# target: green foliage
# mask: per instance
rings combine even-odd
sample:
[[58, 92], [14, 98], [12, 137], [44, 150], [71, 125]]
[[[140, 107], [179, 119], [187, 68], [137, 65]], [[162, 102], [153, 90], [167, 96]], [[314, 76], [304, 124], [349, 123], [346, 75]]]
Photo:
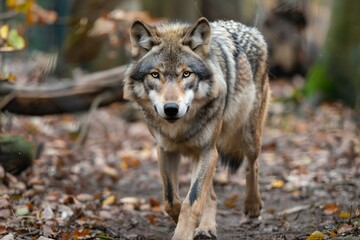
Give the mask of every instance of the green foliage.
[[33, 144], [23, 138], [19, 136], [0, 136], [0, 165], [2, 165], [6, 171], [16, 174], [24, 170], [28, 167], [32, 165], [32, 161], [34, 157], [34, 148]]
[[324, 61], [320, 61], [312, 67], [308, 75], [307, 79], [307, 83], [304, 89], [304, 94], [308, 96], [320, 95], [320, 97], [327, 99], [328, 99], [335, 95], [335, 91], [334, 86], [331, 82], [331, 78], [328, 76], [328, 72], [326, 70], [326, 65]]
[[16, 29], [11, 29], [9, 33], [8, 41], [9, 45], [13, 47], [15, 49], [21, 49], [25, 48], [25, 41], [23, 37], [19, 35], [19, 34]]
[[360, 1], [356, 0], [349, 0], [345, 1], [339, 0], [335, 0], [334, 5], [332, 19], [326, 42], [322, 51], [322, 55], [318, 61], [311, 70], [307, 78], [307, 83], [305, 87], [305, 95], [310, 96], [317, 94], [324, 100], [335, 100], [339, 99], [351, 106], [355, 107], [356, 103], [360, 98], [360, 50], [359, 46], [360, 38], [360, 33], [359, 29], [360, 17], [359, 13], [360, 9]]

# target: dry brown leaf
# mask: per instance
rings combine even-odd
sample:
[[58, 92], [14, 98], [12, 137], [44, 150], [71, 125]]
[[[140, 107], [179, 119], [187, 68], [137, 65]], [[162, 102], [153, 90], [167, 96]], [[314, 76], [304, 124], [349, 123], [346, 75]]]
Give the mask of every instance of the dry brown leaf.
[[153, 198], [150, 198], [149, 201], [150, 205], [152, 208], [155, 207], [159, 207], [160, 206], [160, 202], [157, 200]]
[[229, 208], [235, 208], [236, 206], [236, 202], [238, 198], [238, 196], [239, 195], [235, 194], [233, 195], [224, 201], [224, 205]]
[[327, 233], [330, 235], [328, 236], [332, 238], [338, 236], [337, 233], [332, 230], [329, 230]]
[[330, 204], [326, 204], [323, 206], [324, 212], [324, 213], [330, 215], [338, 212], [339, 210], [339, 206], [337, 204], [333, 203], [328, 203]]
[[0, 234], [2, 235], [7, 233], [7, 227], [2, 225], [0, 225]]
[[148, 220], [150, 224], [156, 224], [157, 223], [157, 219], [155, 215], [147, 215], [146, 217]]
[[121, 157], [120, 168], [123, 170], [127, 170], [127, 169], [136, 167], [140, 166], [140, 160], [136, 158], [129, 155], [126, 155]]
[[61, 235], [61, 240], [66, 240], [70, 239], [70, 232], [63, 232]]
[[77, 235], [77, 237], [85, 237], [90, 235], [90, 233], [89, 229], [88, 229], [84, 228], [86, 229], [80, 230], [76, 229], [74, 233], [74, 235]]

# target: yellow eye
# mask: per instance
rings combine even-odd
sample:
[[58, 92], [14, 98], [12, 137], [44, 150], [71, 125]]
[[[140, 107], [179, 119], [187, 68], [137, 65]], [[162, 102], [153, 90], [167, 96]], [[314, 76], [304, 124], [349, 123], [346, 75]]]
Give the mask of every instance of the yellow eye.
[[159, 73], [157, 72], [152, 72], [151, 75], [153, 78], [159, 78]]
[[188, 71], [184, 71], [186, 72], [183, 72], [183, 77], [186, 78], [190, 76], [191, 74], [192, 73]]

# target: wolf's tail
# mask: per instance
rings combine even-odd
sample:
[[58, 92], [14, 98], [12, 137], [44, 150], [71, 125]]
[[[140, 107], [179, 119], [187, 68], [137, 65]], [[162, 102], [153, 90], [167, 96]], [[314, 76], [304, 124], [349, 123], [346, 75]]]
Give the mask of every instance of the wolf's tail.
[[239, 168], [240, 168], [242, 164], [244, 159], [244, 155], [243, 154], [239, 154], [235, 155], [226, 153], [224, 152], [218, 147], [218, 151], [220, 160], [222, 165], [226, 167], [231, 174], [236, 173]]

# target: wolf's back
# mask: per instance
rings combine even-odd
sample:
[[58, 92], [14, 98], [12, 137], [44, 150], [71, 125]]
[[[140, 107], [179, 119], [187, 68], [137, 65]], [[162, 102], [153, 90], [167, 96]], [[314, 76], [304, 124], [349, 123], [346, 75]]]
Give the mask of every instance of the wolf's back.
[[244, 53], [250, 63], [253, 74], [255, 75], [258, 70], [259, 64], [266, 63], [267, 59], [267, 46], [265, 41], [262, 35], [256, 28], [252, 28], [240, 23], [230, 20], [232, 21], [219, 21], [211, 23], [212, 29], [212, 44], [213, 49], [220, 49], [222, 57], [227, 64], [231, 64], [230, 59], [231, 57], [235, 60], [238, 59], [240, 54]]
[[[240, 126], [242, 121], [258, 121], [254, 119], [240, 119], [235, 117], [238, 111], [245, 111], [238, 108], [249, 107], [248, 111], [261, 111], [265, 99], [266, 102], [268, 91], [263, 88], [267, 88], [268, 81], [267, 72], [267, 46], [262, 36], [257, 29], [249, 27], [234, 21], [219, 21], [211, 23], [212, 33], [212, 58], [216, 59], [219, 64], [227, 86], [227, 93], [224, 114], [225, 122], [238, 122]], [[218, 150], [222, 163], [229, 168], [230, 172], [234, 172], [242, 165], [243, 157], [246, 153], [232, 147], [223, 146], [219, 145]], [[230, 124], [229, 131], [237, 132], [237, 126]], [[249, 85], [254, 86], [254, 94], [249, 93]], [[250, 100], [251, 96], [255, 97], [254, 102]], [[244, 141], [240, 139], [232, 139], [235, 141]], [[245, 96], [247, 93], [249, 97], [236, 97], [239, 96]], [[244, 98], [249, 102], [244, 104]], [[238, 154], [232, 154], [235, 150]]]

